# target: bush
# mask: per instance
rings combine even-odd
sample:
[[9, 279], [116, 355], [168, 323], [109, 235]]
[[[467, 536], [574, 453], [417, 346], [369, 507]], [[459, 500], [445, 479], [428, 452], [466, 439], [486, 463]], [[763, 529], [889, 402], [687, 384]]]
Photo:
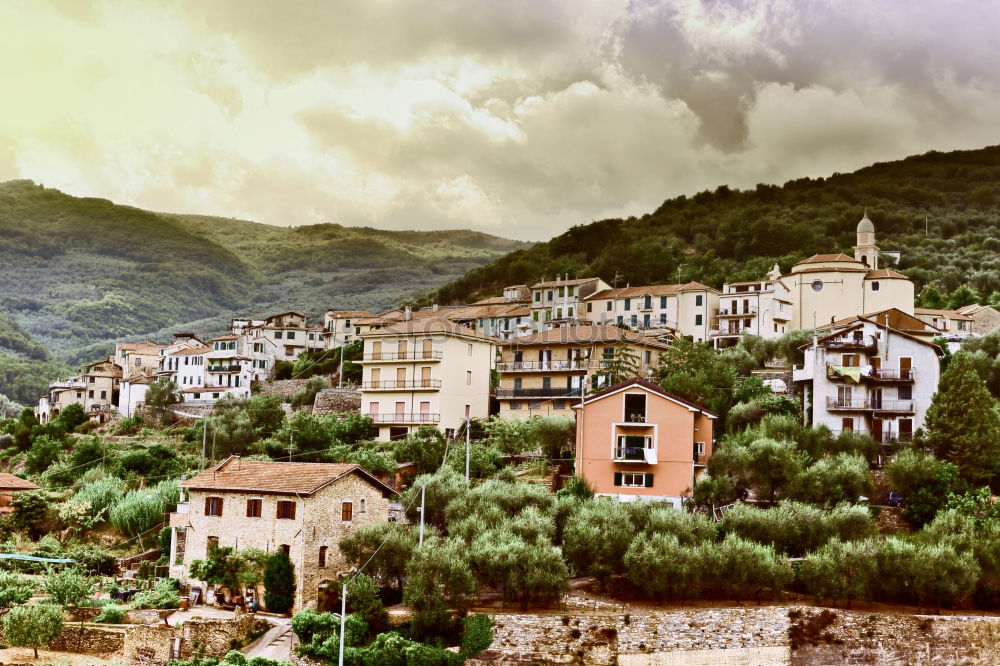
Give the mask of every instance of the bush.
[[34, 439], [30, 448], [27, 453], [25, 469], [29, 474], [39, 474], [55, 462], [65, 447], [65, 441], [61, 439], [51, 437], [47, 435], [42, 435]]
[[879, 595], [886, 600], [937, 606], [956, 603], [966, 598], [972, 593], [981, 571], [972, 554], [968, 552], [958, 554], [951, 546], [937, 544], [923, 545], [915, 544], [891, 537], [881, 543], [877, 553], [879, 573], [877, 588]]
[[819, 603], [826, 599], [850, 603], [855, 600], [871, 600], [878, 578], [877, 545], [870, 541], [859, 541], [853, 542], [834, 539], [809, 555], [798, 571], [798, 577], [805, 591]]
[[745, 540], [733, 535], [729, 535], [719, 544], [704, 544], [700, 549], [704, 555], [706, 569], [712, 572], [714, 581], [721, 589], [727, 598], [755, 598], [759, 603], [765, 590], [770, 590], [780, 597], [784, 589], [792, 578], [792, 572], [786, 561], [777, 554], [773, 548]]
[[700, 583], [706, 573], [701, 549], [682, 545], [675, 534], [650, 531], [635, 539], [629, 547], [624, 557], [624, 563], [627, 575], [633, 586], [651, 598], [660, 598], [676, 596], [689, 598], [697, 595]]
[[830, 506], [843, 502], [857, 503], [862, 496], [871, 496], [872, 488], [867, 461], [862, 456], [846, 453], [841, 453], [834, 456], [824, 457], [800, 473], [789, 486], [787, 494], [790, 498], [812, 503]]
[[463, 632], [460, 655], [464, 658], [470, 658], [489, 648], [493, 640], [493, 633], [494, 621], [489, 615], [481, 614], [472, 614], [463, 619]]
[[60, 517], [67, 526], [89, 529], [108, 519], [111, 508], [125, 496], [125, 482], [115, 477], [108, 477], [85, 485], [69, 500], [62, 505], [59, 510]]
[[163, 522], [164, 514], [175, 506], [179, 499], [179, 489], [177, 480], [166, 480], [148, 488], [131, 491], [112, 507], [110, 515], [111, 524], [123, 534], [135, 536], [150, 530]]
[[722, 530], [759, 543], [773, 546], [778, 552], [797, 557], [820, 547], [833, 538], [848, 540], [867, 538], [875, 533], [875, 523], [867, 507], [843, 504], [829, 510], [789, 500], [783, 500], [778, 506], [768, 509], [761, 509], [745, 504], [739, 504], [727, 511], [720, 524]]
[[101, 613], [92, 620], [97, 623], [117, 624], [121, 624], [125, 617], [125, 609], [116, 604], [106, 604], [103, 608]]
[[0, 572], [0, 609], [7, 609], [15, 605], [26, 603], [31, 597], [35, 589], [35, 584], [31, 579], [24, 576], [4, 572]]
[[130, 603], [130, 607], [136, 609], [167, 609], [176, 608], [180, 605], [179, 585], [175, 579], [160, 579], [153, 589], [141, 591], [135, 595]]
[[57, 572], [49, 572], [43, 583], [43, 590], [48, 596], [50, 602], [63, 607], [77, 607], [90, 596], [91, 587], [88, 581], [78, 570], [67, 567]]
[[296, 586], [294, 572], [294, 566], [288, 556], [283, 552], [278, 552], [270, 555], [267, 560], [264, 571], [263, 580], [265, 588], [264, 605], [268, 611], [280, 614], [288, 611], [294, 605], [294, 594]]

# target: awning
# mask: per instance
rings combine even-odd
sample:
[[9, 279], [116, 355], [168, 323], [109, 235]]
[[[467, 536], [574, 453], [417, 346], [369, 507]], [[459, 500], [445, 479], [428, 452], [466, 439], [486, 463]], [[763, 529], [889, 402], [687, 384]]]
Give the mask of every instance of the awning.
[[64, 564], [77, 562], [76, 560], [67, 558], [48, 558], [14, 553], [16, 554], [0, 554], [0, 560], [13, 560], [30, 562]]
[[860, 383], [861, 373], [861, 368], [857, 366], [832, 366], [832, 369], [839, 374], [851, 380], [856, 383]]

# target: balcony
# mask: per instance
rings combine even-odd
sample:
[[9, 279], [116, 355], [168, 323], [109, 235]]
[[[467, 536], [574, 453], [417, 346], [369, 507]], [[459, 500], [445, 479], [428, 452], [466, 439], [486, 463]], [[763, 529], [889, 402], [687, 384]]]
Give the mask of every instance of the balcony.
[[435, 424], [440, 422], [440, 413], [380, 413], [378, 414], [368, 414], [369, 418], [376, 424]]
[[240, 372], [241, 366], [237, 364], [233, 365], [211, 365], [207, 366], [207, 371], [214, 373], [227, 373]]
[[646, 451], [653, 453], [653, 449], [648, 449], [641, 447], [616, 447], [614, 454], [614, 462], [640, 462], [647, 463]]
[[[887, 368], [874, 368], [867, 366], [859, 370], [860, 373], [859, 378], [863, 380], [870, 381], [874, 383], [912, 383], [914, 380], [914, 371], [911, 369], [907, 370], [903, 370]], [[847, 376], [834, 369], [837, 367], [850, 367], [834, 362], [827, 362], [826, 367], [826, 375], [829, 380], [840, 381], [847, 379]]]
[[559, 398], [582, 397], [584, 392], [582, 387], [577, 387], [573, 388], [518, 388], [496, 389], [496, 398], [501, 399], [542, 398]]
[[586, 359], [575, 359], [571, 360], [557, 360], [530, 362], [505, 362], [497, 364], [497, 372], [548, 372], [571, 371], [585, 371], [589, 369], [596, 369], [606, 367], [608, 361], [593, 361]]
[[832, 396], [828, 396], [826, 400], [826, 408], [830, 411], [862, 411], [871, 409], [870, 408], [868, 399], [860, 398], [846, 399]]
[[912, 414], [915, 412], [913, 400], [871, 400], [869, 408], [873, 411], [882, 414]]
[[405, 380], [401, 381], [393, 380], [382, 380], [366, 382], [361, 385], [361, 389], [367, 391], [384, 391], [407, 390], [439, 390], [441, 387], [441, 380], [437, 379], [421, 379], [419, 380]]
[[744, 308], [720, 309], [718, 313], [718, 317], [755, 317], [758, 311], [758, 307], [753, 307], [749, 308]]
[[363, 355], [363, 362], [387, 362], [410, 361], [419, 361], [442, 360], [442, 351], [434, 351], [414, 350], [405, 352], [376, 352]]
[[873, 336], [863, 336], [857, 337], [834, 339], [827, 340], [821, 343], [824, 348], [831, 350], [838, 350], [861, 351], [872, 353], [877, 353], [877, 339]]

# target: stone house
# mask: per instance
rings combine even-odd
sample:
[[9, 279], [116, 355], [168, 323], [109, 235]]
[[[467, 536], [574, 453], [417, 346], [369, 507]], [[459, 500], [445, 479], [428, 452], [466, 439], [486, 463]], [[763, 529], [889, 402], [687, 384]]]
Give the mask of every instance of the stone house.
[[[339, 575], [348, 569], [339, 549], [340, 541], [362, 525], [389, 521], [389, 499], [395, 491], [359, 466], [346, 464], [250, 461], [233, 456], [181, 484], [188, 497], [170, 517], [171, 534], [170, 575], [196, 586], [204, 584], [189, 578], [186, 571], [193, 560], [206, 558], [210, 544], [238, 549], [253, 548], [271, 553], [284, 549], [295, 566], [297, 588], [294, 610], [310, 607], [327, 608], [330, 590]], [[259, 589], [253, 594], [262, 600]]]
[[991, 306], [978, 304], [973, 304], [957, 308], [956, 312], [968, 316], [972, 318], [971, 330], [974, 335], [983, 336], [988, 334], [1000, 327], [1000, 312]]
[[645, 500], [668, 502], [682, 509], [682, 498], [704, 472], [713, 450], [713, 421], [719, 416], [701, 406], [668, 393], [658, 385], [640, 377], [616, 384], [586, 398], [573, 408], [577, 413], [576, 452], [576, 469], [594, 489], [597, 495], [623, 501]]
[[922, 308], [915, 308], [913, 313], [915, 317], [939, 330], [944, 337], [951, 339], [964, 339], [973, 335], [973, 327], [974, 321], [973, 317], [955, 310], [949, 310]]

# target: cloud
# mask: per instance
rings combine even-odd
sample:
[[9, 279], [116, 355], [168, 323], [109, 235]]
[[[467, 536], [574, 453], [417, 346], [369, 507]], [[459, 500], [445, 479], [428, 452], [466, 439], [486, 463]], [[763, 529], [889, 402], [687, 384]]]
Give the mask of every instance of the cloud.
[[993, 34], [1000, 8], [977, 0], [854, 3], [841, 0], [445, 0], [429, 3], [389, 0], [275, 3], [263, 0], [157, 3], [108, 0], [86, 5], [54, 0], [0, 4], [0, 81], [7, 101], [0, 108], [0, 178], [26, 177], [81, 195], [99, 196], [158, 210], [245, 217], [275, 224], [330, 222], [397, 228], [476, 228], [511, 237], [541, 239], [591, 219], [648, 212], [668, 197], [726, 184], [740, 187], [850, 169], [927, 150], [979, 147], [999, 141], [1000, 83], [994, 66], [1000, 51]]

